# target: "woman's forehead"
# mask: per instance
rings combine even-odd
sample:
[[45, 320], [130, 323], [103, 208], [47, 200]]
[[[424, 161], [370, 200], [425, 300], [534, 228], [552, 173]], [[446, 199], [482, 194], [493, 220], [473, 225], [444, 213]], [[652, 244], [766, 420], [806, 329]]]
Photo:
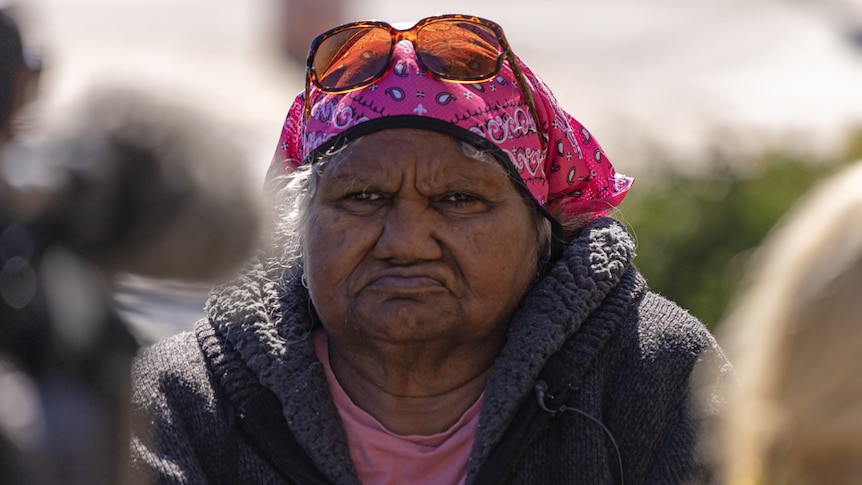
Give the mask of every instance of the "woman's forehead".
[[337, 178], [346, 177], [376, 178], [396, 175], [408, 170], [417, 170], [416, 175], [429, 179], [474, 181], [478, 183], [488, 182], [498, 184], [508, 178], [506, 171], [494, 157], [472, 149], [453, 137], [430, 131], [414, 129], [391, 129], [367, 135], [351, 142], [342, 150], [333, 156], [326, 163], [328, 174]]
[[369, 133], [350, 142], [348, 146], [353, 147], [378, 147], [383, 144], [390, 143], [394, 141], [414, 144], [419, 148], [429, 147], [431, 146], [435, 147], [458, 146], [458, 140], [449, 135], [435, 131], [416, 128], [390, 128]]
[[407, 162], [428, 162], [432, 164], [447, 163], [469, 166], [476, 165], [476, 169], [502, 170], [498, 162], [489, 154], [485, 155], [480, 151], [465, 144], [452, 136], [432, 131], [409, 128], [397, 128], [372, 133], [352, 141], [339, 153], [333, 157], [333, 161], [352, 162], [370, 162], [397, 167]]

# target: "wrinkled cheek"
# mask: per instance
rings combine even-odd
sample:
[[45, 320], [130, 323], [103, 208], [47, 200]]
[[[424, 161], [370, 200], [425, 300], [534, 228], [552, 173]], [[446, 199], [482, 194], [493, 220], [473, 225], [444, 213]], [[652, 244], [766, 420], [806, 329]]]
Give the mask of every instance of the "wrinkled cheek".
[[330, 301], [340, 295], [347, 295], [353, 291], [350, 287], [351, 277], [359, 268], [367, 251], [367, 237], [362, 230], [357, 230], [357, 225], [346, 226], [331, 218], [320, 217], [310, 220], [309, 229], [306, 234], [304, 251], [305, 259], [304, 263], [312, 296], [316, 297], [315, 304], [321, 298], [325, 301]]
[[344, 270], [338, 265], [339, 259], [333, 256], [338, 250], [333, 246], [318, 244], [312, 239], [306, 256], [305, 267], [310, 297], [318, 315], [326, 327], [329, 322], [343, 320], [346, 309], [345, 280], [346, 276], [342, 274]]
[[307, 263], [325, 261], [331, 254], [344, 253], [346, 246], [345, 242], [349, 239], [348, 234], [350, 229], [342, 228], [343, 224], [338, 225], [338, 220], [324, 212], [323, 214], [311, 216], [308, 221], [304, 237], [304, 253]]
[[464, 257], [465, 277], [472, 293], [487, 305], [484, 311], [498, 311], [503, 314], [508, 314], [514, 309], [525, 294], [536, 275], [536, 252], [532, 240], [519, 234], [502, 234], [498, 232], [477, 242], [473, 253], [481, 256]]

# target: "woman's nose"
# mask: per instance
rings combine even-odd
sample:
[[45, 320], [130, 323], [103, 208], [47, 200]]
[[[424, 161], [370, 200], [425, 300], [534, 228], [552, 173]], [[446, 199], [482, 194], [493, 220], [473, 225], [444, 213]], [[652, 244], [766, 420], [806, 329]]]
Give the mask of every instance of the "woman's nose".
[[399, 263], [407, 263], [423, 260], [432, 260], [440, 257], [443, 251], [437, 238], [437, 229], [440, 222], [433, 211], [425, 201], [396, 199], [390, 207], [383, 219], [381, 233], [375, 245], [374, 256], [380, 259], [384, 259]]

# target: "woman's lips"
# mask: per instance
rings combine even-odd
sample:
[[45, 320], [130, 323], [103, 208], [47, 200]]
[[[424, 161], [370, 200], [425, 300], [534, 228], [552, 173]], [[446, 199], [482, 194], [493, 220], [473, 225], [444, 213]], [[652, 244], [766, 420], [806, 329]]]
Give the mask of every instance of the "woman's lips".
[[382, 290], [399, 291], [425, 291], [436, 288], [443, 288], [442, 283], [438, 280], [429, 276], [395, 276], [391, 275], [381, 277], [374, 280], [369, 286], [369, 288]]

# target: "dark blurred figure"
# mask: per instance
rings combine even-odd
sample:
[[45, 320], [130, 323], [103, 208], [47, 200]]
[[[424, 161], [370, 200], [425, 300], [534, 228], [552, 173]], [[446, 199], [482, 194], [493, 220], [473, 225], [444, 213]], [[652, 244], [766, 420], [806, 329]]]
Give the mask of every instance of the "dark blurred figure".
[[758, 252], [741, 300], [722, 327], [723, 344], [733, 359], [741, 385], [731, 391], [727, 408], [724, 453], [728, 485], [752, 484], [851, 485], [862, 482], [862, 295], [862, 160], [828, 179], [807, 195], [770, 235]]
[[[85, 414], [101, 415], [120, 389], [98, 390], [109, 397], [94, 402], [92, 390], [63, 383], [68, 373], [85, 373], [92, 377], [97, 370], [84, 356], [86, 347], [92, 344], [88, 329], [65, 328], [56, 330], [76, 333], [80, 347], [58, 348], [58, 336], [51, 327], [45, 286], [37, 266], [44, 259], [46, 248], [37, 245], [33, 231], [15, 211], [16, 202], [6, 183], [8, 171], [15, 163], [26, 161], [27, 152], [17, 139], [17, 117], [28, 102], [34, 98], [42, 65], [26, 53], [18, 26], [11, 9], [0, 10], [0, 166], [3, 182], [0, 186], [0, 288], [0, 475], [4, 483], [14, 484], [55, 482], [81, 475], [74, 470], [85, 463], [89, 453], [95, 451], [102, 457], [116, 447], [116, 442], [106, 444], [102, 438], [96, 442], [79, 438], [105, 435], [104, 424]], [[91, 291], [93, 280], [74, 259], [59, 255], [53, 264], [62, 266], [64, 276], [75, 276], [75, 288], [85, 297], [98, 299], [104, 296]], [[105, 301], [79, 301], [62, 320], [75, 324], [79, 322], [74, 310], [78, 308], [106, 308]], [[109, 477], [97, 471], [98, 465], [83, 478], [104, 481]], [[108, 324], [109, 315], [99, 315], [100, 327], [118, 328]], [[84, 427], [84, 434], [78, 434], [80, 443], [69, 443], [70, 437], [83, 431], [76, 426]], [[117, 387], [125, 391], [124, 376], [120, 375], [121, 383]], [[54, 406], [58, 401], [67, 403], [60, 410]], [[129, 339], [117, 346], [131, 348]], [[35, 198], [26, 197], [28, 203], [37, 203]]]
[[19, 28], [11, 8], [0, 9], [0, 147], [4, 146], [6, 142], [15, 138], [14, 127], [15, 116], [25, 104], [34, 97], [39, 76], [41, 72], [41, 62], [38, 57], [25, 50]]
[[109, 89], [83, 103], [84, 110], [71, 113], [65, 130], [41, 144], [14, 140], [15, 116], [33, 95], [39, 67], [28, 63], [16, 21], [5, 11], [0, 13], [0, 76], [2, 103], [0, 162], [0, 483], [6, 485], [55, 483], [74, 484], [127, 483], [129, 369], [132, 357], [140, 346], [128, 325], [114, 310], [112, 280], [116, 275], [129, 273], [158, 278], [212, 283], [233, 272], [258, 243], [261, 220], [260, 192], [246, 176], [239, 150], [201, 118], [138, 93]]

